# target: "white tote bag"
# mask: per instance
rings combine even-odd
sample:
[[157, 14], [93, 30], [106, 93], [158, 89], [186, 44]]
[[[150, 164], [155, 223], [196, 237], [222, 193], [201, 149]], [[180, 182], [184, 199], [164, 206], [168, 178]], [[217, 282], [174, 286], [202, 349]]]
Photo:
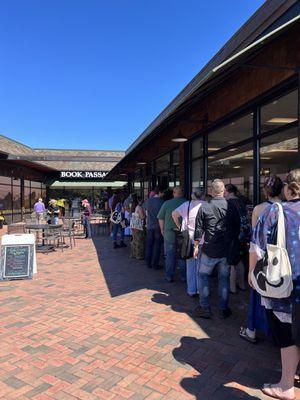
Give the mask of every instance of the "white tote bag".
[[259, 260], [251, 273], [251, 281], [256, 291], [263, 296], [275, 298], [285, 298], [289, 297], [293, 289], [292, 272], [288, 254], [286, 248], [286, 243], [285, 226], [283, 209], [281, 204], [277, 202], [278, 210], [277, 244], [267, 244], [267, 250], [263, 259]]

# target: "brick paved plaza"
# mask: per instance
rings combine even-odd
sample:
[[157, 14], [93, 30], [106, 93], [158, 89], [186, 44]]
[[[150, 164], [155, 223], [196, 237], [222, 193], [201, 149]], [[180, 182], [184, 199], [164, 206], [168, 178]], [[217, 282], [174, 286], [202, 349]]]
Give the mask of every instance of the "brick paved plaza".
[[112, 250], [110, 239], [101, 237], [93, 240], [78, 239], [76, 249], [45, 255], [38, 254], [38, 275], [31, 281], [4, 282], [0, 284], [1, 319], [0, 338], [0, 398], [5, 400], [30, 399], [39, 400], [112, 399], [116, 400], [197, 399], [202, 400], [265, 399], [258, 389], [262, 383], [276, 380], [279, 375], [279, 361], [277, 353], [267, 340], [255, 346], [241, 340], [237, 334], [245, 313], [247, 302], [247, 294], [235, 296], [232, 305], [234, 316], [226, 321], [220, 320], [216, 317], [210, 321], [193, 319], [190, 312], [197, 302], [187, 296], [182, 283], [164, 283], [162, 271], [148, 270], [143, 262], [128, 259], [128, 249]]

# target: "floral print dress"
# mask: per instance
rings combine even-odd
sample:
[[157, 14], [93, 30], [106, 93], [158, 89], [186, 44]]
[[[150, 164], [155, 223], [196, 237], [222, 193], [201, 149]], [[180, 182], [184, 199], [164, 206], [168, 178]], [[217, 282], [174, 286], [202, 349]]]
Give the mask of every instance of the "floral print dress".
[[[286, 246], [289, 257], [292, 270], [293, 284], [294, 288], [292, 294], [289, 298], [281, 299], [275, 299], [262, 297], [262, 304], [268, 309], [272, 309], [275, 315], [283, 322], [291, 322], [292, 307], [294, 302], [300, 305], [300, 199], [294, 200], [282, 203], [285, 220], [286, 242]], [[278, 208], [275, 202], [265, 209], [265, 210], [260, 216], [254, 229], [251, 241], [251, 245], [250, 252], [256, 252], [258, 259], [262, 259], [265, 253], [268, 243], [271, 243], [271, 239], [277, 226], [278, 216]]]

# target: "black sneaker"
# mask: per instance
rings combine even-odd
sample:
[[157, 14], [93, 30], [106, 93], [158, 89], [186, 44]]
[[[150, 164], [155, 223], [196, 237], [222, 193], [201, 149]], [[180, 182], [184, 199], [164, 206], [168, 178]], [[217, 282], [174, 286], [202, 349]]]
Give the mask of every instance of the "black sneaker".
[[219, 310], [219, 318], [224, 319], [225, 319], [231, 316], [232, 314], [231, 310], [229, 309], [231, 308], [228, 308], [224, 310]]
[[153, 269], [158, 270], [162, 269], [164, 267], [160, 265], [157, 265], [153, 267]]
[[128, 246], [122, 241], [123, 242], [121, 242], [119, 247], [120, 247], [124, 248]]
[[199, 318], [211, 319], [212, 315], [210, 310], [209, 309], [205, 309], [200, 306], [198, 306], [194, 309], [193, 313], [194, 317]]
[[113, 248], [116, 249], [120, 247], [120, 245], [115, 242], [113, 244]]

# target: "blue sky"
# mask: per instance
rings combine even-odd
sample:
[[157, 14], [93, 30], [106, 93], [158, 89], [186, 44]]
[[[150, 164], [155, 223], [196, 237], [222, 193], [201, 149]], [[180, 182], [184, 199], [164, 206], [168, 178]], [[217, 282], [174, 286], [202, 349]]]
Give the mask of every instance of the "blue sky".
[[45, 0], [1, 0], [0, 8], [0, 133], [33, 147], [99, 149], [126, 149], [231, 36], [264, 2], [263, 0]]

